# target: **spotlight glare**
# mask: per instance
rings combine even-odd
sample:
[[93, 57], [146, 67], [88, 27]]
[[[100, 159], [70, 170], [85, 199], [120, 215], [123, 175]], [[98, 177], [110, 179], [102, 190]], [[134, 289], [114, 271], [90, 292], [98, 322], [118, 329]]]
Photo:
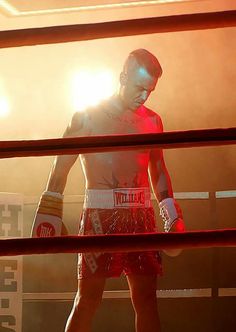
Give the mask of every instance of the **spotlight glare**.
[[110, 96], [114, 93], [115, 89], [115, 81], [112, 72], [108, 70], [91, 71], [87, 70], [81, 70], [75, 74], [72, 84], [72, 95], [74, 108], [78, 111], [82, 111], [86, 108], [90, 106], [94, 106], [104, 99], [108, 98]]

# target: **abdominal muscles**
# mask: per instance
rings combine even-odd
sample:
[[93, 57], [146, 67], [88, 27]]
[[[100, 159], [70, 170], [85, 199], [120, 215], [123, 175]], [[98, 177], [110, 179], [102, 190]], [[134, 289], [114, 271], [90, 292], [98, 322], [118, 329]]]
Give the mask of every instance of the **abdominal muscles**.
[[117, 152], [101, 153], [81, 155], [80, 157], [83, 170], [86, 180], [87, 188], [94, 189], [130, 188], [149, 187], [148, 174], [149, 150], [136, 151], [121, 151]]

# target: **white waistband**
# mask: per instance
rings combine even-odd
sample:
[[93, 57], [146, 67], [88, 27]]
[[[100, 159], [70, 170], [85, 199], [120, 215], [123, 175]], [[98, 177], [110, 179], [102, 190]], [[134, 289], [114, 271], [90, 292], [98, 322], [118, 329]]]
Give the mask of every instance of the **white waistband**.
[[151, 206], [150, 197], [151, 199], [150, 189], [145, 187], [146, 188], [120, 188], [104, 190], [96, 189], [87, 189], [85, 193], [84, 208], [102, 208], [106, 209], [117, 208], [123, 208], [140, 207], [147, 208]]

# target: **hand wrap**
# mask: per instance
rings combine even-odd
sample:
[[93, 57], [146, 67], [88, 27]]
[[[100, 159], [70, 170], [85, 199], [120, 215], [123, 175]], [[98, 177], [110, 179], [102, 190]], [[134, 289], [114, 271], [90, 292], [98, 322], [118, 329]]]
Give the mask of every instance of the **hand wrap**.
[[183, 218], [181, 209], [180, 208], [177, 202], [172, 198], [166, 198], [159, 203], [160, 213], [161, 216], [163, 221], [164, 221], [164, 228], [165, 232], [169, 232], [170, 231], [172, 227], [178, 219], [182, 219]]
[[61, 235], [62, 227], [63, 200], [63, 196], [59, 193], [47, 191], [42, 194], [36, 213], [32, 230], [32, 237], [42, 237], [59, 236]]

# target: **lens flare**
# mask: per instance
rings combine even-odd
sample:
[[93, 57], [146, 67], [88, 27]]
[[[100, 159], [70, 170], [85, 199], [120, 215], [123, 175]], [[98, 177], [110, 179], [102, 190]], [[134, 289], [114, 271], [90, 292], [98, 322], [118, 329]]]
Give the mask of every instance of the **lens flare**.
[[9, 113], [10, 112], [9, 105], [7, 99], [1, 96], [0, 97], [0, 117], [6, 117]]

